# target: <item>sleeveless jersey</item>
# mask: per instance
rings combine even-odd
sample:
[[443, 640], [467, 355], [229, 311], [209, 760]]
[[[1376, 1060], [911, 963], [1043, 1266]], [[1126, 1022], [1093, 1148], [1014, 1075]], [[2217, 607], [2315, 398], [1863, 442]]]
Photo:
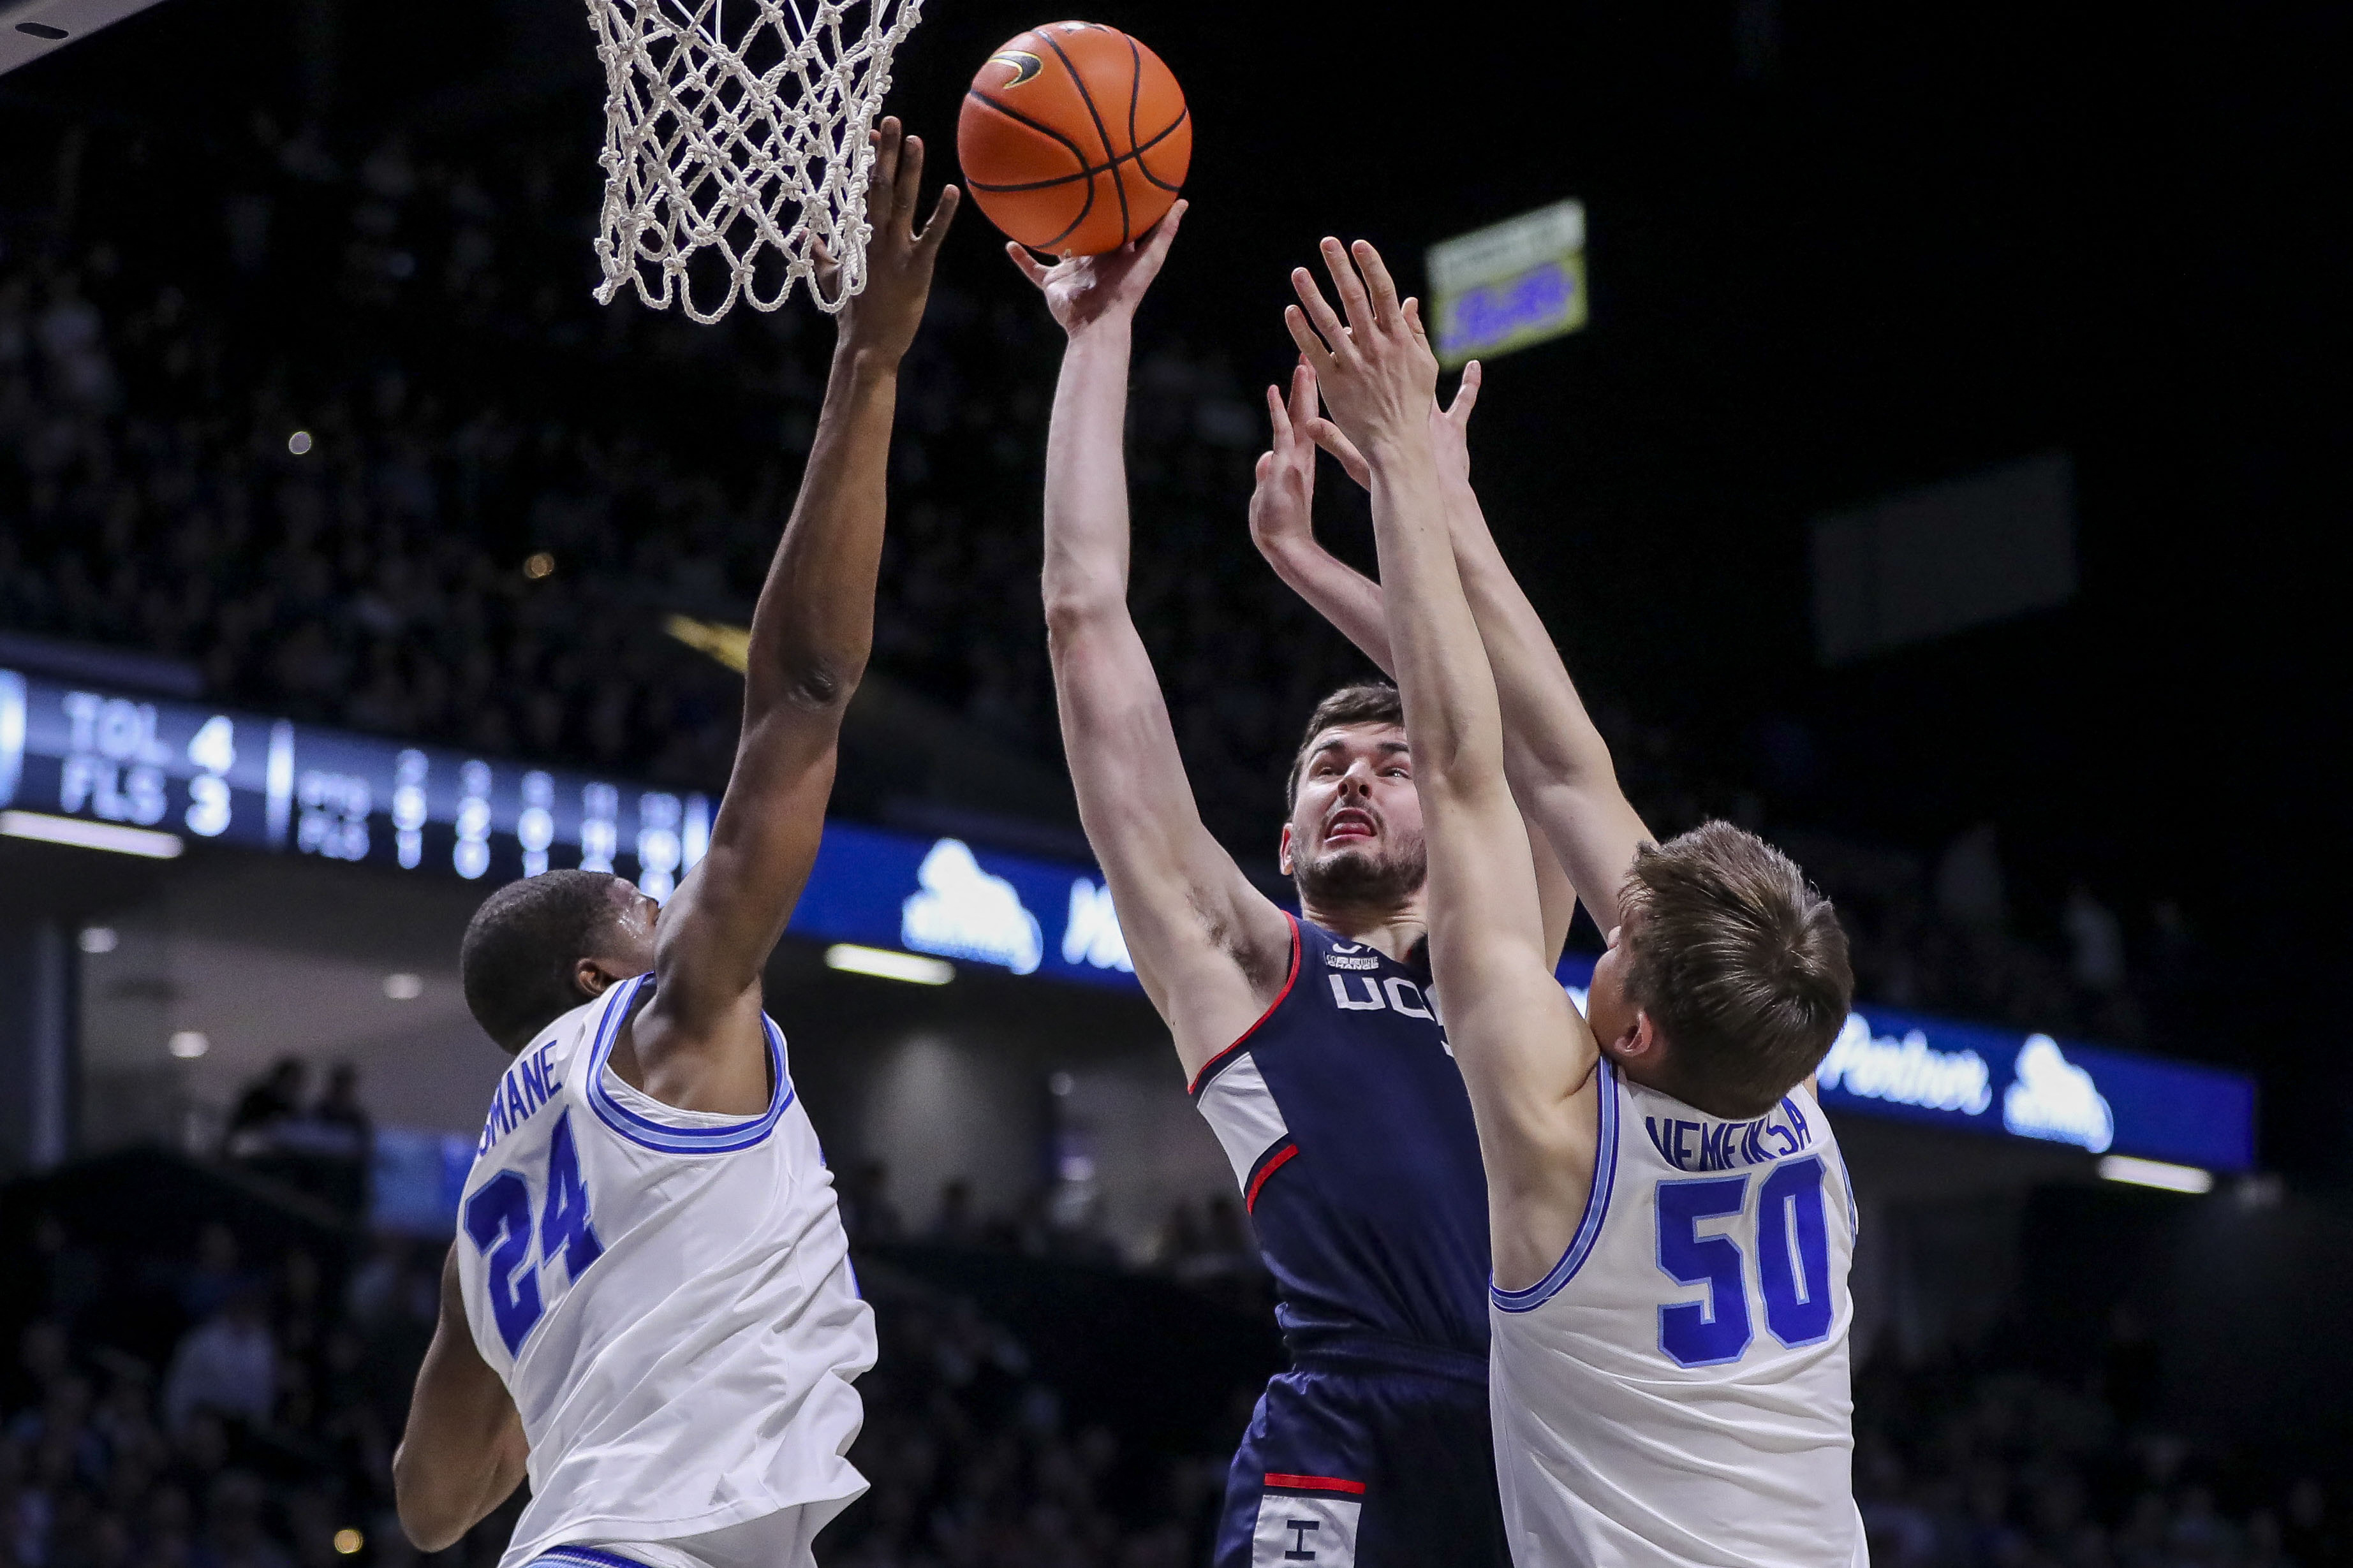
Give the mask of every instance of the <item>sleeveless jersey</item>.
[[1761, 1119], [1727, 1122], [1624, 1079], [1603, 1063], [1594, 1191], [1573, 1244], [1547, 1277], [1524, 1291], [1495, 1291], [1490, 1394], [1502, 1499], [1519, 1568], [1848, 1568], [1866, 1562], [1862, 1527], [1852, 1497], [1848, 1273], [1856, 1230], [1852, 1191], [1826, 1118], [1803, 1085]]
[[1190, 1092], [1229, 1157], [1279, 1294], [1278, 1321], [1294, 1354], [1368, 1342], [1483, 1359], [1489, 1336], [1483, 1288], [1490, 1270], [1483, 1170], [1466, 1089], [1444, 1037], [1427, 973], [1294, 918], [1291, 965], [1282, 993], [1249, 1032], [1201, 1068]]
[[764, 1017], [774, 1088], [768, 1110], [752, 1119], [677, 1110], [629, 1088], [607, 1065], [616, 1035], [652, 976], [625, 983], [546, 1027], [501, 1078], [463, 1194], [457, 1249], [463, 1301], [477, 1348], [512, 1393], [529, 1442], [530, 1500], [501, 1563], [514, 1568], [550, 1548], [608, 1542], [679, 1542], [723, 1531], [727, 1557], [770, 1563], [806, 1561], [807, 1536], [866, 1487], [844, 1457], [863, 1419], [852, 1380], [874, 1363], [871, 1312], [858, 1295], [830, 1181], [813, 1130], [792, 1089], [781, 1032]]

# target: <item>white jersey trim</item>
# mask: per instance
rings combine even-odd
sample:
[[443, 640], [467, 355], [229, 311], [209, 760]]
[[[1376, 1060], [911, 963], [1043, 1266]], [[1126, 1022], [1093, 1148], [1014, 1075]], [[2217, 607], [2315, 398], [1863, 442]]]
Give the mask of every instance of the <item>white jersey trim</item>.
[[1593, 1178], [1580, 1226], [1562, 1257], [1542, 1279], [1522, 1290], [1507, 1291], [1494, 1286], [1491, 1278], [1491, 1297], [1497, 1309], [1514, 1313], [1530, 1311], [1543, 1305], [1572, 1279], [1599, 1241], [1614, 1189], [1617, 1168], [1620, 1097], [1615, 1072], [1605, 1058], [1595, 1068], [1601, 1079], [1598, 1110], [1599, 1135]]
[[604, 1081], [608, 1058], [619, 1028], [637, 1003], [638, 993], [653, 980], [651, 973], [634, 977], [607, 1012], [591, 1052], [587, 1068], [586, 1096], [598, 1119], [615, 1133], [644, 1147], [672, 1154], [714, 1154], [736, 1152], [757, 1145], [768, 1136], [796, 1096], [787, 1078], [781, 1035], [772, 1020], [761, 1017], [772, 1079], [772, 1103], [761, 1116], [708, 1125], [684, 1126], [656, 1121], [631, 1110], [614, 1098]]

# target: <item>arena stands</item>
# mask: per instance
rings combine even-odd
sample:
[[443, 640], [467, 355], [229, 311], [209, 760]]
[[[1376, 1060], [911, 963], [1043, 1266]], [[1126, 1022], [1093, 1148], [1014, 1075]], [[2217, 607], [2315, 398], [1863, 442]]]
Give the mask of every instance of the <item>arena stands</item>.
[[[195, 152], [122, 127], [74, 132], [71, 204], [0, 238], [0, 627], [183, 658], [216, 699], [375, 731], [708, 787], [724, 776], [736, 725], [736, 678], [664, 633], [673, 613], [741, 621], [756, 587], [811, 430], [831, 333], [806, 312], [738, 313], [715, 329], [589, 299], [590, 171], [567, 161], [577, 126], [522, 117], [496, 138], [394, 139], [346, 152], [260, 117], [208, 127]], [[854, 728], [839, 808], [873, 817], [927, 792], [950, 805], [994, 751], [1032, 782], [1060, 772], [1039, 605], [1036, 501], [1054, 353], [1033, 301], [979, 279], [944, 278], [904, 382], [893, 528], [877, 616], [877, 678], [959, 727], [963, 767], [860, 757]], [[1131, 443], [1140, 542], [1134, 594], [1205, 814], [1219, 837], [1250, 853], [1264, 840], [1300, 714], [1363, 663], [1260, 565], [1240, 526], [1261, 416], [1221, 350], [1160, 335], [1139, 363]], [[2178, 910], [2136, 922], [2126, 949], [2113, 913], [2018, 920], [1947, 897], [1951, 848], [1862, 844], [1805, 828], [1760, 782], [1803, 736], [1767, 732], [1750, 769], [1666, 725], [1632, 722], [1594, 693], [1632, 796], [1662, 834], [1722, 815], [1779, 837], [1841, 901], [1866, 997], [2136, 1044], [2193, 966]], [[991, 804], [1068, 826], [1068, 794], [1034, 782]], [[207, 171], [173, 203], [153, 199], [177, 160], [201, 154]], [[2162, 963], [2121, 964], [2159, 946]]]

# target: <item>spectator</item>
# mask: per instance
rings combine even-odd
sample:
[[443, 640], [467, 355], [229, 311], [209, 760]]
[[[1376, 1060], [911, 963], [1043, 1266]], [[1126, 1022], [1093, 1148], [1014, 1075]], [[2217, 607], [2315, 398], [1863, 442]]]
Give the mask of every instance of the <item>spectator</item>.
[[943, 1184], [937, 1208], [925, 1238], [935, 1244], [955, 1247], [973, 1246], [981, 1239], [981, 1227], [975, 1208], [971, 1185], [965, 1179], [957, 1176]]
[[266, 1298], [258, 1287], [246, 1286], [233, 1292], [220, 1312], [189, 1331], [175, 1351], [163, 1393], [165, 1425], [175, 1430], [184, 1429], [196, 1411], [206, 1410], [258, 1425], [268, 1422], [275, 1405], [277, 1386], [277, 1350], [268, 1321]]
[[239, 1097], [226, 1129], [226, 1151], [233, 1158], [248, 1158], [270, 1152], [275, 1147], [275, 1135], [281, 1125], [298, 1117], [302, 1112], [308, 1068], [299, 1058], [280, 1057], [262, 1078], [248, 1085]]

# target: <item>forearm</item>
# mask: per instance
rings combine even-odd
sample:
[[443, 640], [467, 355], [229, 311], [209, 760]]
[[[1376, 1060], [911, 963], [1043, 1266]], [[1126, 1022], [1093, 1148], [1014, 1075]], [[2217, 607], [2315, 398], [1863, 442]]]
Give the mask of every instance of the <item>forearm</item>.
[[1388, 641], [1382, 587], [1312, 541], [1275, 544], [1265, 549], [1266, 558], [1277, 575], [1374, 664], [1394, 679], [1396, 672]]
[[1073, 616], [1124, 610], [1130, 546], [1129, 508], [1124, 467], [1124, 438], [1132, 335], [1124, 317], [1093, 321], [1071, 336], [1061, 365], [1049, 433], [1046, 465], [1042, 595], [1050, 626]]
[[1614, 786], [1614, 766], [1606, 744], [1586, 710], [1546, 626], [1502, 557], [1468, 479], [1454, 479], [1448, 484], [1448, 515], [1456, 563], [1465, 595], [1479, 625], [1514, 747], [1524, 749], [1526, 760], [1556, 780], [1580, 785], [1605, 779]]
[[1371, 468], [1374, 527], [1380, 563], [1388, 643], [1413, 733], [1415, 775], [1455, 791], [1502, 783], [1502, 733], [1495, 689], [1453, 557], [1444, 493], [1430, 443], [1419, 431], [1372, 441], [1366, 453]]
[[834, 356], [823, 410], [796, 503], [755, 608], [751, 633], [746, 688], [747, 719], [781, 699], [845, 702], [871, 653], [874, 598], [884, 527], [889, 451], [897, 386], [897, 358], [843, 343]]

